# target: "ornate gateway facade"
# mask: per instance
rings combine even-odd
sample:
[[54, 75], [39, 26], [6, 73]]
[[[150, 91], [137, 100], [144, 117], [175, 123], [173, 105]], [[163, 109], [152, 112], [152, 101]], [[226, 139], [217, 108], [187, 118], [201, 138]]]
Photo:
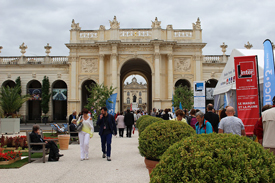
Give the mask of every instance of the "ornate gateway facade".
[[[202, 34], [201, 23], [198, 18], [192, 29], [173, 29], [173, 25], [167, 25], [166, 29], [161, 29], [161, 22], [156, 18], [152, 23], [151, 28], [141, 29], [124, 29], [120, 28], [120, 24], [115, 17], [110, 23], [110, 29], [106, 29], [104, 25], [100, 25], [99, 30], [81, 30], [78, 23], [73, 20], [71, 25], [70, 36], [70, 42], [66, 44], [70, 52], [69, 56], [59, 57], [53, 57], [49, 56], [51, 46], [45, 46], [47, 56], [39, 57], [25, 57], [24, 54], [27, 46], [23, 44], [20, 46], [22, 57], [0, 57], [0, 85], [5, 85], [12, 84], [19, 75], [22, 81], [22, 92], [25, 94], [32, 89], [41, 87], [42, 80], [44, 76], [48, 76], [51, 84], [51, 91], [66, 91], [66, 100], [62, 101], [56, 100], [51, 100], [49, 116], [54, 120], [58, 120], [67, 116], [74, 110], [80, 111], [87, 101], [88, 92], [86, 90], [85, 86], [93, 83], [103, 84], [116, 87], [115, 93], [118, 93], [116, 105], [116, 111], [124, 110], [123, 104], [125, 96], [124, 87], [124, 82], [127, 77], [131, 75], [140, 75], [144, 77], [147, 83], [147, 96], [146, 107], [148, 110], [154, 108], [163, 109], [171, 106], [172, 95], [174, 87], [182, 84], [192, 88], [193, 81], [207, 81], [213, 88], [216, 84], [217, 80], [222, 72], [228, 57], [225, 53], [226, 45], [220, 45], [223, 49], [223, 55], [210, 55], [206, 56], [202, 55], [202, 50], [206, 44], [202, 42]], [[21, 108], [20, 112], [28, 120], [35, 118], [34, 113], [39, 113], [39, 102], [30, 101]], [[33, 106], [37, 106], [34, 110]]]

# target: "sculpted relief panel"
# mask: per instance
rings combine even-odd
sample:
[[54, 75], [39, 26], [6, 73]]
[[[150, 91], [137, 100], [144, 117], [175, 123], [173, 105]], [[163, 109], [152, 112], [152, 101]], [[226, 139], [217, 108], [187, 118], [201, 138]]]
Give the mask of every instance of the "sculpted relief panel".
[[179, 58], [175, 58], [174, 61], [175, 61], [174, 70], [176, 72], [186, 72], [190, 71], [191, 67], [191, 58], [187, 57], [177, 57]]
[[83, 58], [81, 59], [82, 61], [82, 73], [97, 73], [98, 71], [98, 59], [96, 58]]

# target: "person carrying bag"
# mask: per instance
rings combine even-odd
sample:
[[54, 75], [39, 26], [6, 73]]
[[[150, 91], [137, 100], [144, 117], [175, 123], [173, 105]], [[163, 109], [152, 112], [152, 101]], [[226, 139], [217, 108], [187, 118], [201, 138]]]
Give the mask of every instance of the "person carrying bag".
[[[79, 118], [78, 122], [77, 123], [78, 127], [77, 128], [81, 129], [79, 133], [80, 148], [81, 154], [80, 156], [81, 160], [81, 161], [90, 159], [89, 158], [88, 156], [89, 148], [89, 139], [93, 137], [94, 128], [93, 123], [93, 121], [91, 117], [89, 117], [88, 113], [88, 109], [84, 108], [83, 111], [83, 116]], [[82, 128], [81, 126], [82, 123]]]

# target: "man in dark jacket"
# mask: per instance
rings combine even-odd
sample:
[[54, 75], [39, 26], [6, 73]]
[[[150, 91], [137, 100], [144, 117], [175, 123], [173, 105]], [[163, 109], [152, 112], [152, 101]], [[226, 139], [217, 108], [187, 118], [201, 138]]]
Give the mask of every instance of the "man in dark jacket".
[[[41, 133], [39, 125], [33, 125], [33, 130], [31, 134], [30, 135], [30, 141], [33, 143], [37, 142], [35, 143], [45, 142], [46, 144], [46, 148], [50, 148], [50, 151], [48, 161], [58, 161], [59, 159], [59, 157], [63, 156], [63, 154], [59, 154], [59, 150], [57, 146], [54, 141], [45, 141], [45, 140], [41, 138]], [[39, 150], [43, 148], [42, 145], [32, 145], [32, 149], [37, 150]]]
[[76, 111], [72, 111], [74, 112], [69, 116], [69, 125], [70, 125], [73, 119], [77, 119], [76, 116], [77, 118], [76, 113]]
[[101, 114], [98, 118], [97, 122], [97, 126], [100, 126], [99, 134], [101, 138], [101, 142], [103, 155], [102, 158], [106, 158], [106, 143], [107, 145], [107, 161], [111, 161], [110, 155], [111, 153], [111, 146], [112, 134], [117, 135], [117, 131], [114, 117], [110, 114], [108, 114], [107, 109], [106, 107], [102, 107], [101, 110]]
[[204, 117], [206, 120], [210, 122], [214, 130], [214, 132], [218, 133], [218, 132], [219, 116], [216, 114], [212, 112], [213, 108], [213, 105], [212, 104], [208, 104], [207, 107], [207, 113], [205, 113]]
[[125, 113], [124, 122], [127, 128], [126, 135], [127, 137], [131, 138], [132, 128], [132, 127], [134, 123], [134, 116], [131, 112], [130, 114], [130, 110], [128, 108], [126, 115]]

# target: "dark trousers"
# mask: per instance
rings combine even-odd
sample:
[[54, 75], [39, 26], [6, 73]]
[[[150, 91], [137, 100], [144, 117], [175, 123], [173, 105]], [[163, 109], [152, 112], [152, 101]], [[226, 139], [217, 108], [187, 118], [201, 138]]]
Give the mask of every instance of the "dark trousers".
[[56, 158], [59, 153], [59, 150], [55, 142], [53, 141], [46, 141], [49, 143], [46, 144], [46, 148], [49, 148], [50, 150], [49, 154], [49, 158]]
[[119, 136], [122, 137], [123, 137], [124, 129], [125, 128], [119, 128]]
[[110, 157], [111, 152], [111, 148], [112, 134], [110, 133], [111, 134], [101, 135], [101, 139], [102, 151], [105, 155], [106, 153], [106, 143], [107, 145], [107, 156]]
[[132, 129], [132, 125], [127, 125], [127, 130], [126, 135], [127, 137], [131, 137]]

